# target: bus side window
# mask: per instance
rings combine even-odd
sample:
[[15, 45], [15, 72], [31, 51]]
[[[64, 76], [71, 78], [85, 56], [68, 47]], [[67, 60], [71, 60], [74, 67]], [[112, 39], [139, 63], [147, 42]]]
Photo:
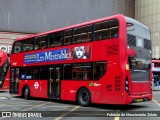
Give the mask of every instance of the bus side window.
[[70, 64], [64, 64], [64, 79], [69, 80], [73, 79], [72, 78], [72, 65]]
[[54, 47], [63, 45], [63, 43], [64, 31], [60, 31], [60, 32], [49, 34], [49, 47]]
[[54, 43], [54, 34], [52, 33], [48, 35], [49, 37], [49, 47], [54, 47], [55, 46]]
[[25, 80], [26, 78], [26, 72], [25, 68], [20, 68], [19, 78], [22, 80]]
[[68, 45], [72, 43], [72, 29], [68, 30], [65, 31], [65, 32], [64, 45]]
[[12, 53], [18, 53], [22, 51], [22, 41], [18, 41], [17, 43], [16, 41], [13, 47]]
[[47, 71], [46, 67], [35, 67], [33, 70], [33, 79], [42, 80], [47, 79]]
[[63, 38], [64, 34], [63, 36], [64, 32], [63, 31], [59, 31], [61, 32], [54, 33], [54, 42], [55, 46], [61, 46], [63, 43]]
[[74, 35], [74, 39], [73, 43], [78, 43], [91, 41], [92, 31], [92, 25], [87, 25], [89, 26], [84, 26], [77, 28], [75, 28]]
[[23, 42], [23, 46], [22, 51], [24, 51], [24, 52], [33, 50], [34, 40], [34, 38], [30, 38], [32, 39], [28, 39], [24, 41]]
[[94, 71], [93, 69], [94, 73], [94, 80], [99, 80], [102, 76], [103, 78], [103, 76], [106, 72], [106, 62], [95, 62], [94, 65]]
[[100, 40], [113, 38], [117, 38], [118, 36], [118, 20], [114, 19], [113, 20], [109, 20], [109, 21], [102, 22], [95, 24], [94, 39], [95, 40]]
[[73, 79], [76, 80], [92, 80], [92, 69], [91, 65], [93, 64], [90, 63], [84, 63], [80, 64], [73, 64], [73, 70], [72, 68], [73, 74]]
[[33, 79], [37, 80], [35, 79], [39, 80], [39, 70], [36, 66], [36, 68], [33, 68], [33, 74], [32, 72], [33, 76]]
[[[32, 68], [30, 68], [26, 67], [25, 69], [24, 67], [25, 75], [24, 79], [30, 80], [28, 79], [33, 79], [33, 75], [32, 72], [33, 72]], [[23, 77], [23, 76], [22, 75], [22, 77]]]
[[42, 80], [47, 79], [48, 75], [47, 77], [47, 68], [45, 67], [40, 67], [39, 70], [39, 79]]
[[46, 35], [44, 36], [40, 36], [36, 38], [35, 45], [35, 50], [40, 49], [42, 49], [47, 48], [47, 41], [48, 43], [47, 39], [48, 40]]

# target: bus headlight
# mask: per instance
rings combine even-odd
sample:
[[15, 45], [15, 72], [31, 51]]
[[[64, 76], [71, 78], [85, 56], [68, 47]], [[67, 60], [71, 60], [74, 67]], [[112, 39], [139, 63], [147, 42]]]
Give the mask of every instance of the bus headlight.
[[129, 92], [129, 84], [128, 77], [126, 77], [125, 82], [125, 89], [129, 96], [130, 93]]

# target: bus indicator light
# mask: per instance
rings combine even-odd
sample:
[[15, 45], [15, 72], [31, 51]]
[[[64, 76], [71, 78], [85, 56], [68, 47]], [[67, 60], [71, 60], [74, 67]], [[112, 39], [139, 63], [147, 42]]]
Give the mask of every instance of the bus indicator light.
[[126, 70], [129, 70], [129, 66], [130, 65], [126, 64]]

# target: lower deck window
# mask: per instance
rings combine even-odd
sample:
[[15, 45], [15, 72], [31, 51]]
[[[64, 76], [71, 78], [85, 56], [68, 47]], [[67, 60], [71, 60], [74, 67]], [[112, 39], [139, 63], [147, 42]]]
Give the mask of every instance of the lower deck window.
[[[83, 63], [67, 64], [44, 66], [30, 67], [26, 67], [20, 68], [20, 72], [19, 77], [21, 80], [28, 80], [32, 79], [37, 80], [46, 80], [53, 76], [54, 76], [54, 79], [60, 80], [58, 79], [71, 80], [98, 80], [102, 78], [105, 75], [106, 71], [106, 62], [91, 62], [89, 63]], [[49, 72], [51, 72], [52, 71], [52, 72], [49, 77]], [[50, 69], [51, 67], [52, 69], [51, 71]], [[54, 71], [55, 69], [55, 73]]]
[[73, 67], [73, 79], [78, 80], [88, 80], [92, 79], [91, 71], [92, 73], [91, 69], [92, 71], [91, 67], [91, 63], [83, 63], [81, 64], [74, 64]]

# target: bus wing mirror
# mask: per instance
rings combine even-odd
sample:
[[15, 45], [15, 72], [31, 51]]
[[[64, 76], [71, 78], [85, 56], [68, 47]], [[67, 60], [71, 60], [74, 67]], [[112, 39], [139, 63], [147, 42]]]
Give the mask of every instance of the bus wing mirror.
[[133, 57], [137, 56], [136, 55], [136, 51], [132, 49], [128, 48], [127, 53], [128, 51], [128, 56]]

